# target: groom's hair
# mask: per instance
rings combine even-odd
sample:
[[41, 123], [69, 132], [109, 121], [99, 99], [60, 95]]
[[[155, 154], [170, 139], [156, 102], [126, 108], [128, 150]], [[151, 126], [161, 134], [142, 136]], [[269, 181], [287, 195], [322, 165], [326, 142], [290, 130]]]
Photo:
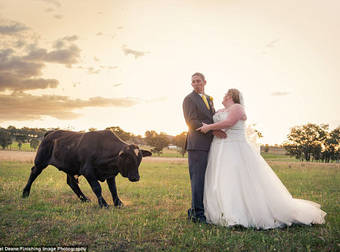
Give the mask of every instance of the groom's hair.
[[199, 76], [204, 82], [205, 80], [205, 76], [201, 73], [197, 72], [193, 74], [192, 77], [197, 76]]

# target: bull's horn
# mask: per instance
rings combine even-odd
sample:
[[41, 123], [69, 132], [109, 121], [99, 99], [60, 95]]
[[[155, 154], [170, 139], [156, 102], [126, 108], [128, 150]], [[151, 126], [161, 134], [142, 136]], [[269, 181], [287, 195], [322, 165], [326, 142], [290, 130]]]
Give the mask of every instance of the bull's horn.
[[145, 150], [141, 150], [142, 154], [143, 157], [152, 156], [152, 153], [149, 151]]

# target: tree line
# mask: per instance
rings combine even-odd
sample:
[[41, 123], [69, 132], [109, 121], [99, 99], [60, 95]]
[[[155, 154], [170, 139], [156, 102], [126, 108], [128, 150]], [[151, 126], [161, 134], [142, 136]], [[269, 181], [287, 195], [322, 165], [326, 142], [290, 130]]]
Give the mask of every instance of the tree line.
[[340, 162], [340, 126], [330, 132], [328, 124], [323, 124], [319, 125], [310, 123], [305, 125], [293, 127], [287, 137], [289, 139], [283, 145], [289, 155], [294, 157], [302, 161], [318, 161], [327, 163], [333, 161]]
[[[163, 149], [167, 147], [171, 144], [177, 146], [177, 150], [184, 156], [185, 152], [184, 147], [186, 136], [186, 131], [176, 136], [172, 136], [162, 132], [158, 134], [155, 130], [146, 131], [144, 137], [125, 131], [118, 126], [113, 126], [111, 127], [107, 127], [106, 130], [110, 130], [116, 134], [120, 139], [128, 143], [132, 143], [138, 145], [147, 145], [151, 147], [151, 151], [156, 154], [160, 155], [162, 153]], [[0, 145], [3, 149], [7, 149], [13, 142], [17, 142], [20, 151], [22, 144], [29, 143], [32, 149], [36, 150], [43, 138], [46, 132], [50, 130], [57, 130], [58, 128], [49, 129], [41, 128], [31, 128], [25, 127], [21, 128], [17, 128], [13, 126], [8, 126], [10, 127], [4, 128], [0, 127]], [[98, 129], [93, 128], [89, 128], [88, 131], [94, 131]]]
[[8, 128], [4, 128], [0, 127], [0, 146], [4, 149], [8, 148], [15, 140], [18, 144], [18, 148], [21, 149], [22, 144], [25, 143], [29, 143], [31, 148], [35, 150], [38, 146], [40, 142], [44, 135], [48, 130], [43, 128], [32, 128], [24, 127], [20, 129], [13, 126], [9, 126]]
[[[318, 161], [323, 162], [340, 161], [340, 127], [337, 128], [331, 131], [329, 129], [329, 125], [325, 124], [318, 125], [309, 123], [305, 125], [293, 127], [287, 137], [287, 141], [282, 145], [288, 154], [302, 161]], [[187, 132], [183, 132], [175, 136], [172, 136], [162, 132], [158, 133], [153, 130], [146, 131], [144, 137], [125, 131], [118, 126], [106, 127], [114, 133], [125, 142], [140, 145], [147, 145], [154, 154], [160, 155], [164, 149], [170, 145], [176, 146], [177, 151], [184, 157], [185, 152], [185, 143]], [[36, 150], [42, 140], [45, 133], [50, 130], [54, 130], [59, 129], [32, 128], [24, 127], [20, 129], [10, 125], [8, 128], [0, 128], [0, 145], [2, 149], [6, 149], [14, 142], [18, 142], [18, 148], [21, 149], [22, 144], [29, 143], [31, 148]], [[95, 131], [95, 128], [90, 128], [89, 131]]]

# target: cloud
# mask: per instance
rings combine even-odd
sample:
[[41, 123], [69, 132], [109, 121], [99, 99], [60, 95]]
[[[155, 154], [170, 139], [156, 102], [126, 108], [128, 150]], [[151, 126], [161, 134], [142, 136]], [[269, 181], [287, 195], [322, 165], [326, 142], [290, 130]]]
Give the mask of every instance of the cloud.
[[86, 73], [93, 74], [97, 74], [101, 71], [100, 69], [96, 69], [92, 67], [88, 67], [78, 66], [78, 69], [86, 70], [88, 72]]
[[49, 79], [37, 78], [41, 75], [41, 71], [45, 64], [41, 63], [27, 62], [21, 57], [14, 55], [14, 50], [10, 49], [4, 49], [0, 51], [0, 91], [8, 90], [17, 91], [29, 90], [38, 89], [48, 88], [49, 87], [54, 88], [58, 85], [58, 81], [54, 79]]
[[25, 41], [20, 39], [16, 41], [15, 44], [14, 44], [16, 48], [21, 48], [26, 45]]
[[49, 8], [45, 9], [45, 12], [50, 13], [48, 12], [53, 12], [55, 10], [52, 8]]
[[54, 45], [57, 49], [49, 52], [46, 49], [42, 48], [37, 48], [36, 46], [32, 46], [32, 47], [27, 55], [22, 58], [27, 61], [46, 62], [64, 64], [69, 67], [73, 64], [79, 63], [78, 62], [80, 55], [80, 50], [76, 45], [72, 44], [67, 47], [66, 47], [62, 41], [58, 40]]
[[119, 67], [117, 66], [108, 66], [100, 65], [99, 67], [102, 69], [106, 69], [111, 70], [116, 69]]
[[61, 3], [57, 0], [37, 0], [35, 1], [40, 1], [44, 2], [49, 5], [52, 5], [59, 8], [60, 6], [61, 8]]
[[80, 38], [76, 35], [71, 35], [73, 36], [66, 36], [63, 38], [61, 39], [71, 42], [78, 40]]
[[274, 40], [269, 42], [266, 46], [266, 47], [273, 48], [280, 40], [281, 39], [276, 39]]
[[278, 92], [274, 92], [270, 95], [275, 96], [284, 96], [292, 94], [290, 93], [292, 92], [284, 91], [276, 91]]
[[11, 75], [13, 76], [0, 76], [0, 91], [8, 90], [17, 91], [21, 91], [37, 89], [54, 88], [58, 86], [59, 82], [58, 80], [54, 79], [33, 78], [31, 79], [24, 79], [16, 78], [18, 77]]
[[[12, 28], [12, 33], [7, 28], [6, 32], [11, 36], [7, 36], [0, 45], [0, 91], [12, 91], [17, 92], [29, 90], [52, 88], [56, 88], [59, 84], [58, 80], [51, 78], [42, 78], [42, 71], [45, 67], [47, 63], [53, 63], [62, 64], [70, 68], [74, 64], [78, 63], [80, 56], [80, 50], [77, 45], [71, 43], [79, 38], [76, 35], [66, 36], [56, 41], [53, 48], [49, 50], [38, 46], [38, 40], [36, 35], [32, 32], [26, 33], [27, 28], [23, 29]], [[0, 26], [5, 27], [4, 23], [18, 24], [17, 22], [2, 20]], [[20, 27], [17, 25], [7, 26], [8, 27]]]
[[92, 67], [88, 67], [90, 68], [87, 68], [89, 74], [98, 74], [100, 71], [100, 69], [95, 69]]
[[64, 17], [62, 16], [63, 15], [57, 14], [53, 16], [54, 18], [58, 19], [62, 19]]
[[123, 85], [122, 83], [116, 83], [118, 84], [114, 84], [111, 86], [116, 87]]
[[268, 50], [269, 50], [273, 48], [277, 45], [280, 40], [278, 37], [277, 39], [275, 39], [271, 41], [265, 45], [265, 48], [266, 49], [262, 50], [261, 54], [265, 55], [268, 54]]
[[54, 48], [59, 49], [60, 49], [66, 46], [67, 43], [68, 45], [70, 41], [71, 42], [78, 40], [78, 36], [74, 35], [72, 36], [66, 36], [62, 38], [55, 41], [53, 45]]
[[7, 35], [12, 35], [29, 29], [27, 26], [21, 23], [9, 20], [0, 20], [0, 34]]
[[74, 82], [73, 85], [73, 87], [78, 87], [76, 86], [80, 85], [80, 82]]
[[139, 51], [127, 48], [124, 44], [122, 47], [122, 49], [125, 55], [127, 55], [132, 54], [135, 58], [136, 60], [139, 57], [143, 56], [147, 53], [149, 52], [147, 52]]
[[15, 121], [34, 120], [40, 119], [44, 116], [49, 116], [64, 120], [71, 119], [81, 116], [81, 114], [74, 112], [74, 110], [89, 107], [131, 107], [141, 102], [139, 99], [126, 97], [127, 98], [112, 98], [94, 97], [87, 100], [79, 99], [71, 99], [66, 96], [46, 95], [38, 96], [22, 93], [10, 95], [0, 95], [0, 122], [15, 120]]

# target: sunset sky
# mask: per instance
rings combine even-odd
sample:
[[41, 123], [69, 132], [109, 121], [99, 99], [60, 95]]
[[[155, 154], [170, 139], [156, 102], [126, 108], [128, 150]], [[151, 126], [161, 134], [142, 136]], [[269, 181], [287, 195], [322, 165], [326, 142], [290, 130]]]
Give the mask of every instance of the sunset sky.
[[206, 93], [214, 97], [215, 108], [222, 108], [221, 101], [228, 88], [238, 88], [243, 92], [249, 124], [256, 124], [255, 128], [263, 133], [262, 143], [281, 144], [285, 139], [291, 127], [308, 123], [330, 124], [331, 129], [340, 125], [340, 0], [294, 0], [213, 0], [209, 1], [191, 0], [172, 1], [168, 0], [116, 0], [0, 0], [0, 127], [17, 126], [53, 128], [57, 127], [75, 130], [86, 130], [92, 127], [102, 129], [111, 126], [119, 126], [129, 132], [143, 135], [146, 130], [154, 130], [175, 135], [187, 130], [182, 111], [182, 101], [191, 90], [191, 75], [197, 71], [205, 74], [207, 80]]

